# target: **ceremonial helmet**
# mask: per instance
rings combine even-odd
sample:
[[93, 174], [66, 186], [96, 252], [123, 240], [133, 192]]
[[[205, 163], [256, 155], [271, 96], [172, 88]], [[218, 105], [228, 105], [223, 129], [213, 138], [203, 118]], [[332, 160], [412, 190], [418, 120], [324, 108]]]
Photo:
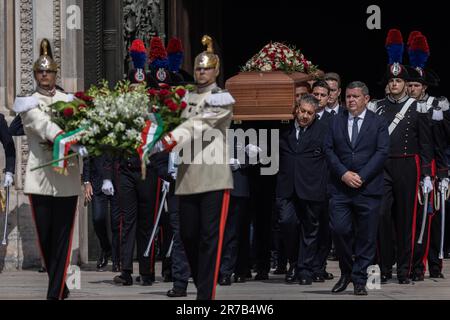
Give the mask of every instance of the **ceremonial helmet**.
[[424, 35], [417, 31], [413, 31], [409, 36], [408, 45], [408, 51], [409, 61], [408, 72], [409, 76], [408, 81], [417, 82], [421, 83], [428, 86], [437, 86], [440, 80], [436, 73], [432, 70], [426, 67], [430, 54], [430, 50], [427, 39]]
[[140, 83], [146, 80], [145, 68], [145, 64], [147, 59], [147, 50], [143, 41], [139, 39], [135, 39], [129, 49], [130, 56], [133, 62], [134, 69], [130, 70], [129, 75], [129, 80], [133, 83]]
[[35, 62], [33, 67], [33, 71], [46, 71], [57, 72], [58, 68], [57, 64], [54, 60], [52, 54], [50, 43], [48, 39], [44, 39], [41, 41], [40, 48], [40, 56]]
[[204, 51], [198, 55], [195, 59], [194, 67], [195, 69], [202, 68], [215, 68], [217, 75], [220, 69], [220, 60], [218, 56], [214, 53], [213, 42], [212, 38], [208, 35], [204, 35], [201, 41], [203, 45], [207, 47], [206, 51]]
[[171, 83], [171, 77], [169, 69], [169, 61], [165, 47], [161, 38], [157, 36], [153, 36], [150, 42], [149, 55], [149, 67], [151, 75], [160, 83]]
[[384, 80], [387, 83], [390, 79], [397, 78], [402, 79], [406, 81], [409, 77], [407, 69], [402, 63], [403, 59], [404, 46], [403, 39], [401, 32], [397, 29], [391, 29], [388, 33], [386, 40], [385, 46], [388, 54], [389, 61], [385, 75]]

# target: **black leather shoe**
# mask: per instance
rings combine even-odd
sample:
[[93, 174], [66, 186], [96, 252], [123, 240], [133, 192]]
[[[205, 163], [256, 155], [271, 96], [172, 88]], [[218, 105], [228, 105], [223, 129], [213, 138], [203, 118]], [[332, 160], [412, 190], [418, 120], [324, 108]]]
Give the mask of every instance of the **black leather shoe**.
[[392, 279], [392, 274], [390, 273], [382, 273], [381, 276], [381, 284], [385, 284], [389, 281], [388, 280]]
[[225, 276], [223, 277], [219, 280], [219, 284], [222, 286], [230, 286], [231, 284], [231, 277], [229, 276]]
[[166, 294], [168, 297], [186, 297], [187, 295], [187, 294], [186, 290], [181, 289], [174, 287], [173, 288], [169, 290]]
[[141, 280], [140, 278], [141, 282], [140, 280], [142, 286], [150, 286], [152, 285], [154, 281], [152, 281], [152, 277], [149, 275], [142, 275], [140, 276]]
[[237, 283], [245, 283], [247, 280], [246, 276], [240, 276], [234, 275], [234, 282]]
[[326, 272], [321, 276], [326, 280], [332, 280], [334, 279], [334, 275], [332, 273]]
[[[152, 282], [155, 282], [155, 275], [156, 274], [152, 273], [151, 274], [144, 276]], [[142, 278], [142, 276], [140, 275], [136, 277], [136, 282], [141, 282]]]
[[299, 284], [302, 285], [311, 285], [313, 281], [311, 278], [301, 277], [299, 279]]
[[330, 252], [327, 258], [327, 260], [332, 261], [338, 261], [338, 258], [336, 254], [335, 250], [331, 249], [333, 250], [330, 250]]
[[445, 278], [443, 274], [444, 273], [439, 272], [437, 273], [430, 273], [430, 278], [439, 278], [443, 279]]
[[287, 273], [287, 270], [285, 266], [284, 268], [279, 266], [273, 271], [274, 276], [275, 275], [282, 275]]
[[358, 284], [354, 286], [354, 295], [359, 296], [364, 296], [368, 295], [368, 293], [365, 286], [366, 285]]
[[38, 273], [46, 273], [47, 272], [46, 268], [42, 266], [38, 271]]
[[133, 284], [133, 280], [130, 273], [124, 272], [123, 272], [119, 275], [114, 277], [113, 281], [117, 284], [121, 284], [124, 286], [130, 286]]
[[417, 282], [422, 281], [424, 281], [424, 274], [420, 273], [416, 274], [413, 274], [412, 276], [412, 280]]
[[296, 268], [292, 266], [293, 267], [290, 267], [285, 276], [285, 282], [289, 284], [296, 282], [298, 279], [297, 275]]
[[338, 293], [346, 290], [346, 289], [350, 282], [352, 282], [350, 275], [342, 275], [338, 281], [332, 289], [332, 293]]
[[101, 251], [103, 252], [100, 255], [100, 256], [97, 261], [97, 269], [102, 269], [107, 266], [109, 258], [110, 258], [111, 254], [110, 252]]
[[70, 291], [67, 286], [66, 284], [64, 287], [62, 298], [62, 300], [68, 299], [70, 295]]
[[410, 284], [410, 280], [407, 278], [400, 278], [399, 280], [398, 278], [398, 283], [401, 284]]
[[325, 282], [325, 281], [324, 277], [320, 274], [314, 274], [312, 278], [312, 281], [315, 282]]
[[258, 281], [267, 280], [269, 279], [269, 277], [268, 273], [257, 273], [254, 278], [254, 280]]
[[120, 272], [120, 264], [118, 263], [113, 263], [112, 268], [112, 272], [117, 273], [115, 272]]

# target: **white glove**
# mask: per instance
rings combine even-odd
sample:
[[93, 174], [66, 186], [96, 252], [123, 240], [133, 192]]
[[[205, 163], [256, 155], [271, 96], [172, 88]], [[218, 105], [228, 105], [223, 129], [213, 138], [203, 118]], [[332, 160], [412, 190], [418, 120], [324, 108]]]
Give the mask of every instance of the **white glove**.
[[259, 152], [263, 151], [262, 150], [261, 148], [257, 146], [252, 144], [248, 144], [245, 148], [245, 151], [250, 158], [253, 158], [257, 156]]
[[448, 190], [449, 186], [449, 178], [445, 178], [443, 179], [442, 179], [439, 185], [440, 186], [440, 190], [446, 192]]
[[239, 169], [240, 167], [240, 163], [238, 159], [234, 158], [230, 158], [230, 166], [233, 172], [234, 171], [235, 171]]
[[89, 154], [87, 148], [80, 144], [74, 144], [71, 146], [71, 150], [75, 153], [77, 153], [83, 158], [87, 157], [88, 155]]
[[105, 195], [109, 196], [113, 196], [114, 194], [114, 188], [111, 180], [107, 179], [105, 179], [104, 181], [103, 179], [102, 191]]
[[3, 185], [5, 188], [10, 187], [11, 187], [14, 181], [14, 175], [10, 172], [6, 172]]
[[429, 193], [433, 190], [433, 185], [429, 176], [427, 176], [423, 179], [422, 184], [422, 190], [424, 194], [428, 194]]

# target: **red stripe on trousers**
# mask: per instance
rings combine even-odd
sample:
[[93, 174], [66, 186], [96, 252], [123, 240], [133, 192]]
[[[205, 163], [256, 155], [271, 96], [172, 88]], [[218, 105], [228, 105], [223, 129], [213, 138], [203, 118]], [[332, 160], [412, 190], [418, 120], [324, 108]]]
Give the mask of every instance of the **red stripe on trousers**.
[[77, 203], [75, 209], [72, 225], [69, 238], [69, 243], [64, 271], [61, 287], [59, 296], [59, 300], [62, 300], [63, 292], [65, 284], [67, 273], [68, 266], [70, 262], [70, 255], [72, 244], [74, 227], [75, 225], [75, 221], [77, 214], [76, 214], [78, 210], [78, 196], [77, 199]]
[[[37, 226], [35, 211], [33, 204], [31, 195], [28, 195], [32, 212], [32, 217], [35, 225], [37, 238], [37, 243], [40, 254], [42, 258], [41, 260], [46, 264], [45, 258], [43, 252], [41, 245], [41, 241], [39, 236], [39, 232]], [[45, 266], [48, 272], [48, 266]]]
[[[162, 179], [158, 178], [157, 185], [157, 189], [155, 207], [153, 219], [153, 225], [155, 229], [157, 225], [155, 225], [157, 217], [157, 214], [159, 210], [160, 202], [160, 195]], [[154, 258], [155, 250], [154, 252], [155, 246], [155, 241], [152, 242], [150, 257], [150, 273], [154, 272]]]
[[[431, 203], [433, 215], [428, 218], [428, 229], [427, 227], [428, 232], [427, 241], [425, 249], [424, 256], [422, 257], [422, 261], [424, 270], [424, 274], [426, 272], [427, 264], [429, 249], [430, 249], [431, 227], [432, 220], [435, 215], [434, 198], [435, 200], [435, 187], [431, 193], [430, 192], [431, 197], [430, 201]], [[433, 178], [436, 174], [437, 169], [436, 168], [436, 161], [432, 159], [431, 166], [431, 175]]]
[[414, 201], [414, 209], [413, 214], [412, 229], [411, 250], [411, 254], [409, 268], [408, 277], [411, 273], [413, 262], [414, 251], [415, 239], [416, 229], [417, 213], [418, 195], [420, 183], [421, 170], [420, 167], [420, 159], [418, 155], [415, 155], [416, 168], [417, 172], [416, 187], [416, 191]]
[[230, 190], [225, 190], [224, 193], [221, 212], [219, 230], [219, 235], [217, 253], [213, 285], [212, 298], [210, 299], [214, 300], [215, 298], [216, 289], [218, 278], [219, 271], [220, 267], [221, 253], [222, 251], [223, 239], [226, 223], [227, 218], [230, 199]]

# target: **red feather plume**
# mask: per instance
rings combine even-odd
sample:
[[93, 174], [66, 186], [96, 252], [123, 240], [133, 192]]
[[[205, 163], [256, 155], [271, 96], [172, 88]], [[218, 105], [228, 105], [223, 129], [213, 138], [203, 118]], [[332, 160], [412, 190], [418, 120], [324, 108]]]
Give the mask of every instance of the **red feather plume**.
[[389, 30], [386, 41], [386, 46], [394, 44], [402, 44], [403, 42], [403, 38], [401, 33], [400, 30], [396, 29], [392, 29], [390, 30]]

